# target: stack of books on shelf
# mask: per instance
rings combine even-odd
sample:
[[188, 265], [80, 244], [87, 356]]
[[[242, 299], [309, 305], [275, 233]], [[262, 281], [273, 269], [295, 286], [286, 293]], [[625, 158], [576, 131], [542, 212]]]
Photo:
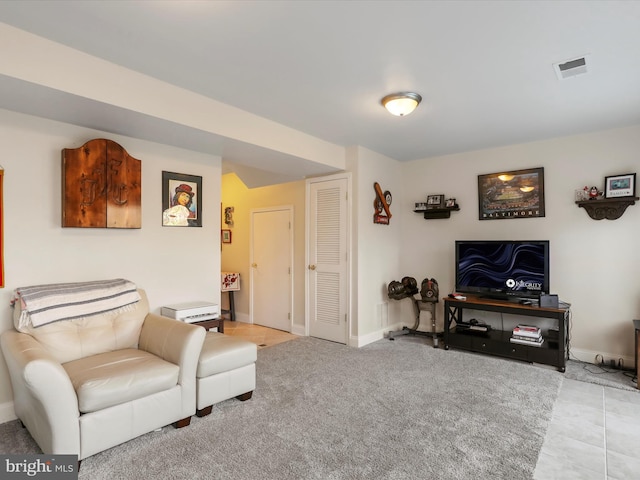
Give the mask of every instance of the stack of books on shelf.
[[544, 341], [540, 327], [525, 325], [517, 325], [513, 330], [512, 336], [509, 342], [537, 347], [542, 345]]

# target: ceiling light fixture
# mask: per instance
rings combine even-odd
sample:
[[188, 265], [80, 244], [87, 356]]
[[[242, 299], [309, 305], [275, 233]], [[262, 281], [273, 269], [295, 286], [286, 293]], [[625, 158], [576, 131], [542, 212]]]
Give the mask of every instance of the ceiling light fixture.
[[388, 95], [381, 99], [381, 103], [390, 113], [396, 116], [404, 116], [412, 113], [421, 101], [422, 97], [418, 94], [413, 92], [401, 92]]

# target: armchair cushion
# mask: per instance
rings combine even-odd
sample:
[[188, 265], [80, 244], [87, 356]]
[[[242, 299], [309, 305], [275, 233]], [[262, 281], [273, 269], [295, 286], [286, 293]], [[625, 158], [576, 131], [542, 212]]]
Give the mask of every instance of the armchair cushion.
[[109, 313], [78, 319], [55, 322], [39, 327], [27, 326], [20, 326], [19, 321], [22, 310], [18, 301], [14, 310], [14, 325], [17, 331], [28, 334], [34, 338], [49, 351], [54, 358], [63, 363], [89, 356], [120, 349], [137, 348], [142, 326], [146, 316], [149, 312], [149, 306], [147, 296], [143, 290], [139, 290], [141, 300], [130, 310], [119, 314]]
[[170, 389], [178, 384], [179, 366], [163, 360], [156, 356], [141, 350], [133, 349], [124, 349], [83, 358], [65, 363], [63, 367], [67, 373], [76, 392], [78, 398], [79, 412], [88, 413], [131, 401], [159, 392]]

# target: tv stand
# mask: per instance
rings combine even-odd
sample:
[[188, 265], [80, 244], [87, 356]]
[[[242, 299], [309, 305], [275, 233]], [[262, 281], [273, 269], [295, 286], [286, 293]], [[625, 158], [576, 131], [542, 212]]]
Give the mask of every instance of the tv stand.
[[501, 301], [511, 303], [519, 303], [520, 297], [509, 296], [497, 294], [482, 294], [474, 298], [484, 299], [491, 301]]
[[[505, 357], [513, 359], [556, 366], [560, 372], [565, 372], [568, 354], [567, 343], [567, 331], [570, 308], [554, 308], [540, 307], [536, 305], [524, 305], [506, 300], [495, 300], [486, 298], [467, 296], [467, 300], [460, 300], [452, 298], [444, 298], [444, 346], [447, 351], [451, 347]], [[464, 309], [504, 313], [532, 317], [528, 323], [535, 324], [535, 318], [549, 318], [557, 321], [558, 335], [557, 341], [543, 331], [544, 342], [542, 346], [532, 346], [517, 344], [509, 342], [513, 331], [492, 329], [485, 333], [476, 335], [465, 332], [456, 331], [455, 325], [463, 321]]]

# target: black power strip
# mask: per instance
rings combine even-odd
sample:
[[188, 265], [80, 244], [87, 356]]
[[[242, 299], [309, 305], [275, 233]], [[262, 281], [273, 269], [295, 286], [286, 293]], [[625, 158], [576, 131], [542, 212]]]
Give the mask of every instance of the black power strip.
[[596, 357], [596, 361], [598, 356], [600, 357], [600, 361], [599, 366], [603, 368], [608, 368], [616, 370], [625, 371], [633, 371], [636, 369], [628, 367], [625, 367], [622, 359], [618, 359], [618, 361], [611, 359], [606, 363], [600, 354]]

